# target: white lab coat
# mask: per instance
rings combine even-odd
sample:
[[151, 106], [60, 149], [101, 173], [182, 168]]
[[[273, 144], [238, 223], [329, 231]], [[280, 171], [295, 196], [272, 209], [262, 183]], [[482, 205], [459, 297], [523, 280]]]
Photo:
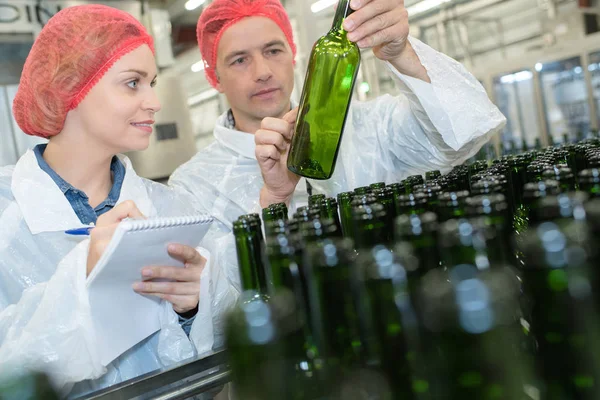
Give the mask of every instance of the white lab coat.
[[[315, 192], [330, 196], [378, 181], [389, 183], [398, 182], [408, 176], [437, 169], [446, 172], [473, 156], [490, 137], [501, 130], [507, 121], [489, 99], [483, 87], [462, 65], [413, 38], [408, 38], [431, 78], [431, 84], [402, 74], [387, 64], [401, 94], [396, 97], [385, 95], [366, 103], [352, 101], [334, 174], [331, 179], [324, 181], [309, 180]], [[199, 152], [172, 174], [168, 184], [188, 190], [225, 226], [231, 229], [233, 221], [240, 215], [260, 211], [259, 196], [263, 181], [255, 153], [254, 135], [225, 128], [225, 113], [218, 120], [214, 130], [215, 142]], [[306, 183], [303, 178], [297, 186], [290, 212], [297, 206], [305, 204], [307, 199]], [[236, 278], [236, 272], [230, 270], [230, 276]]]
[[[106, 368], [101, 367], [96, 347], [85, 283], [89, 237], [66, 236], [64, 230], [83, 226], [64, 195], [52, 179], [39, 167], [34, 153], [30, 150], [13, 166], [0, 168], [0, 376], [6, 376], [22, 368], [40, 369], [50, 374], [51, 379], [66, 394], [75, 395], [106, 387], [199, 354], [210, 352], [214, 346], [222, 345], [222, 311], [231, 306], [237, 297], [237, 292], [229, 284], [219, 264], [223, 250], [219, 248], [223, 238], [215, 225], [201, 244], [210, 251], [210, 263], [205, 267], [202, 276], [199, 311], [193, 324], [189, 340], [179, 324], [177, 316], [169, 303], [162, 301], [161, 330], [123, 354]], [[126, 157], [119, 156], [127, 169], [118, 203], [132, 199], [145, 216], [178, 216], [200, 212], [189, 195], [139, 177]]]

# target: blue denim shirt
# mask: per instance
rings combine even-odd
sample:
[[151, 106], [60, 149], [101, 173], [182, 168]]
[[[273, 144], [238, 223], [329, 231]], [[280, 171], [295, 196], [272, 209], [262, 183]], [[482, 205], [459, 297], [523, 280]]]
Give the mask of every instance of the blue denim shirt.
[[[92, 223], [96, 223], [98, 217], [112, 209], [116, 204], [120, 196], [122, 186], [125, 176], [125, 167], [115, 155], [110, 166], [113, 177], [113, 186], [110, 191], [108, 196], [104, 201], [94, 208], [91, 207], [88, 196], [82, 191], [77, 189], [60, 177], [48, 164], [43, 157], [47, 144], [38, 144], [33, 150], [40, 168], [50, 176], [64, 194], [78, 217], [83, 224], [88, 225]], [[178, 316], [180, 325], [187, 335], [189, 335], [195, 316], [188, 319]]]

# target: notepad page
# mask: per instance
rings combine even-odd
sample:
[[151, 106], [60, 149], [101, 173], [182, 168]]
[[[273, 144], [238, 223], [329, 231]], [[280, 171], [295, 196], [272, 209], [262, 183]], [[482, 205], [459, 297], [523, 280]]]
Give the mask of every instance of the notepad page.
[[120, 355], [160, 329], [159, 317], [160, 299], [156, 297], [140, 295], [132, 290], [133, 282], [141, 281], [141, 269], [147, 266], [184, 266], [181, 262], [170, 257], [166, 249], [170, 243], [175, 243], [197, 247], [208, 230], [211, 220], [204, 218], [193, 224], [181, 225], [142, 230], [129, 230], [127, 225], [119, 226], [107, 249], [107, 253], [101, 258], [87, 282], [91, 310], [103, 365], [107, 365]]

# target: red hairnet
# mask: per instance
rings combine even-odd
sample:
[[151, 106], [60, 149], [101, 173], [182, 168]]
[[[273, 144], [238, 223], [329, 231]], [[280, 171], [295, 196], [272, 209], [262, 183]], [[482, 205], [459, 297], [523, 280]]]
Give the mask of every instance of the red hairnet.
[[296, 47], [293, 38], [292, 28], [288, 15], [279, 0], [214, 0], [209, 6], [204, 9], [199, 19], [197, 27], [197, 37], [200, 50], [204, 61], [206, 78], [213, 87], [217, 85], [216, 66], [218, 44], [223, 34], [230, 26], [247, 17], [263, 16], [270, 19], [276, 23], [284, 33], [291, 48], [294, 58], [296, 54]]
[[13, 105], [13, 114], [20, 128], [27, 134], [44, 137], [50, 137], [62, 131], [67, 113], [78, 106], [92, 88], [112, 66], [122, 56], [146, 43], [154, 53], [153, 40], [141, 23], [128, 13], [111, 7], [100, 5], [82, 5], [63, 9], [50, 19], [37, 38], [26, 60], [22, 73], [19, 87]]

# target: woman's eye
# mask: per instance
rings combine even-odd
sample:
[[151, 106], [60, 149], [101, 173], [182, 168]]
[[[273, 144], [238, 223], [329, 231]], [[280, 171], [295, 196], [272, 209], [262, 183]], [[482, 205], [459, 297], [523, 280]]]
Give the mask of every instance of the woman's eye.
[[137, 80], [133, 80], [127, 83], [128, 86], [133, 89], [136, 89], [138, 85], [138, 80], [136, 79]]

